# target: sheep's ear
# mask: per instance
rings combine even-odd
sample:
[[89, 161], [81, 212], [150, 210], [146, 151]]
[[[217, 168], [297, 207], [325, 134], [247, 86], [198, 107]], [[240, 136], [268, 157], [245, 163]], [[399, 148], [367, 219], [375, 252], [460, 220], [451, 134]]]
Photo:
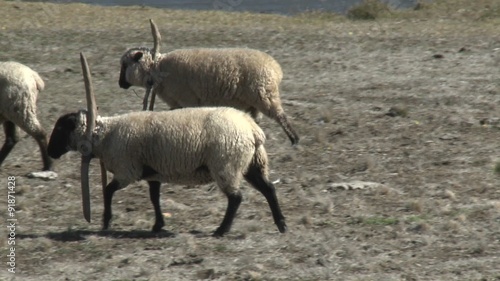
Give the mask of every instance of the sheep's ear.
[[133, 59], [136, 63], [137, 62], [143, 57], [143, 52], [137, 52], [133, 55]]

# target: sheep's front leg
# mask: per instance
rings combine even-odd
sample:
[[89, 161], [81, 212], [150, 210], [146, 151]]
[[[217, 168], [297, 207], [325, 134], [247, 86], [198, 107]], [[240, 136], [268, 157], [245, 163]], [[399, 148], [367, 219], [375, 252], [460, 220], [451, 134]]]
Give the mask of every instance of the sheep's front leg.
[[226, 193], [226, 195], [228, 199], [228, 204], [224, 218], [221, 224], [213, 234], [214, 237], [221, 237], [230, 230], [232, 224], [237, 211], [240, 205], [242, 200], [242, 196], [240, 191], [239, 190], [233, 193]]
[[160, 232], [162, 228], [164, 225], [164, 221], [160, 205], [160, 189], [161, 183], [156, 181], [148, 181], [149, 186], [150, 198], [152, 203], [154, 207], [155, 215], [155, 223], [152, 230], [154, 232]]
[[109, 224], [112, 217], [112, 211], [111, 207], [112, 199], [114, 192], [120, 189], [121, 189], [119, 182], [117, 180], [113, 179], [106, 187], [103, 193], [104, 199], [104, 206], [103, 221], [103, 225], [102, 230], [105, 230], [109, 228]]

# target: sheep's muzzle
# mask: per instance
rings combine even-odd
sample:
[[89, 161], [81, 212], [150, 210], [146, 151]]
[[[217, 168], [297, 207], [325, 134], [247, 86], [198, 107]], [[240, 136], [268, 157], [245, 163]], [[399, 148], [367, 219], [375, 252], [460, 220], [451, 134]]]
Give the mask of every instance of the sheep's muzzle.
[[120, 87], [124, 89], [127, 89], [131, 87], [132, 85], [127, 81], [126, 76], [126, 67], [122, 66], [120, 73], [119, 84]]

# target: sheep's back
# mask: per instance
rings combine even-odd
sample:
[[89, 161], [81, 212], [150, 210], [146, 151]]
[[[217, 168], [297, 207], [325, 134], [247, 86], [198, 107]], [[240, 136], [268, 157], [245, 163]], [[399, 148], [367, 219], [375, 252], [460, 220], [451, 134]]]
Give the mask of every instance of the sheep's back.
[[0, 62], [0, 85], [5, 87], [8, 81], [12, 85], [16, 85], [19, 87], [25, 87], [28, 89], [32, 89], [43, 90], [44, 86], [44, 82], [38, 74], [37, 72], [26, 66], [22, 64], [15, 62], [10, 61], [8, 62]]
[[13, 110], [21, 108], [35, 115], [35, 108], [38, 91], [43, 89], [44, 85], [43, 81], [38, 74], [30, 68], [20, 63], [8, 61], [10, 62], [0, 62], [0, 114], [10, 115], [8, 118], [14, 118], [16, 114]]
[[238, 48], [229, 48], [217, 49], [201, 48], [199, 49], [179, 49], [163, 55], [160, 65], [161, 79], [159, 91], [164, 92], [159, 95], [178, 96], [178, 102], [182, 107], [197, 106], [229, 106], [246, 110], [248, 105], [256, 102], [261, 97], [254, 95], [259, 88], [267, 89], [271, 92], [277, 91], [283, 75], [280, 65], [269, 55], [258, 50]]

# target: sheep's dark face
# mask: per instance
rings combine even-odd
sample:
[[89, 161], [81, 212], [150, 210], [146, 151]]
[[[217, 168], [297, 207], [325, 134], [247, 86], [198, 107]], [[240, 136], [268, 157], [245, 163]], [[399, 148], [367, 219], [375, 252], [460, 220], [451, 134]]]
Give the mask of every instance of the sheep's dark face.
[[70, 113], [60, 117], [57, 121], [52, 132], [48, 146], [48, 152], [49, 156], [55, 159], [59, 158], [70, 150], [72, 150], [70, 144], [71, 136], [75, 129], [77, 125], [78, 119], [78, 113]]
[[144, 86], [142, 81], [144, 76], [143, 69], [144, 69], [140, 64], [145, 62], [141, 60], [145, 54], [149, 54], [150, 50], [147, 48], [134, 48], [129, 50], [122, 56], [121, 63], [121, 68], [119, 82], [119, 86], [124, 89], [128, 89], [132, 86]]

